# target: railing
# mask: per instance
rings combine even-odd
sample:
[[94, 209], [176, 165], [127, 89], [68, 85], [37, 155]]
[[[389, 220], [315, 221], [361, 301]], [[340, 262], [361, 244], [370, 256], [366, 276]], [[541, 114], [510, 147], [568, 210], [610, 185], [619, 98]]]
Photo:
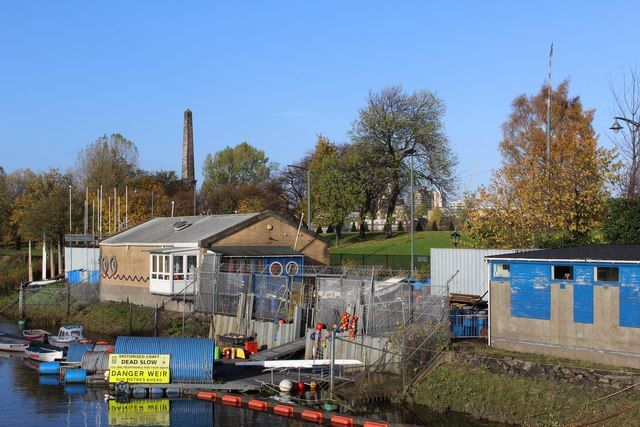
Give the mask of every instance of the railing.
[[487, 338], [488, 332], [488, 317], [486, 311], [473, 312], [464, 312], [463, 309], [452, 309], [450, 315], [451, 331], [453, 338]]
[[[361, 254], [337, 253], [330, 254], [330, 262], [332, 266], [375, 266], [388, 269], [401, 270], [409, 270], [411, 265], [411, 255], [405, 255], [369, 254], [359, 253]], [[414, 268], [418, 270], [428, 268], [430, 264], [430, 257], [422, 255], [414, 255]]]

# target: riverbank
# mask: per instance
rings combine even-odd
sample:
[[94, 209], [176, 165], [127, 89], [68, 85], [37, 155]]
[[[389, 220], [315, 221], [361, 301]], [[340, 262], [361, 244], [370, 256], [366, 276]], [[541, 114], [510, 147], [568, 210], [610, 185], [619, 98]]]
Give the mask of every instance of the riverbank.
[[[64, 323], [77, 323], [82, 324], [86, 331], [98, 335], [113, 337], [120, 335], [154, 335], [156, 326], [156, 319], [154, 315], [154, 309], [124, 302], [100, 302], [89, 305], [75, 303], [67, 307], [66, 299], [58, 298], [54, 295], [43, 293], [38, 303], [26, 304], [25, 314], [28, 324], [35, 325], [46, 328], [56, 328]], [[168, 311], [160, 310], [157, 317], [158, 334], [162, 336], [207, 336], [210, 323], [189, 317], [185, 321], [183, 330], [182, 323], [182, 314]], [[0, 308], [9, 307], [1, 316], [17, 321], [19, 317], [17, 300], [19, 295], [14, 292], [0, 299]]]
[[412, 390], [409, 401], [413, 411], [419, 413], [426, 410], [444, 413], [452, 411], [465, 413], [475, 418], [501, 423], [536, 426], [541, 425], [561, 425], [587, 423], [601, 424], [608, 420], [617, 425], [633, 425], [640, 415], [640, 395], [633, 389], [623, 391], [610, 388], [594, 386], [590, 387], [582, 386], [563, 381], [551, 381], [545, 378], [519, 377], [512, 374], [502, 374], [491, 372], [488, 366], [475, 366], [458, 358], [453, 358], [434, 369], [425, 379]]

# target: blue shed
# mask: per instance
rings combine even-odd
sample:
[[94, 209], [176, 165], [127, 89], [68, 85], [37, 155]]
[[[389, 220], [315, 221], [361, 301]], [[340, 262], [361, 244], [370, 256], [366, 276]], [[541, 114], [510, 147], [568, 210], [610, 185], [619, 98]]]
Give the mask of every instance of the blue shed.
[[640, 295], [640, 245], [600, 245], [530, 251], [490, 256], [486, 258], [488, 267], [490, 320], [489, 345], [512, 350], [532, 352], [626, 366], [640, 367]]

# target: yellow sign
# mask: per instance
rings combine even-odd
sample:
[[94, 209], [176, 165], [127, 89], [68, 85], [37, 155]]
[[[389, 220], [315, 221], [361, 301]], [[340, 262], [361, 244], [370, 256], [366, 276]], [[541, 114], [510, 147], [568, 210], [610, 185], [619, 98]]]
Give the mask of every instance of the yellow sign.
[[109, 359], [109, 368], [155, 368], [169, 368], [170, 360], [170, 355], [140, 354], [110, 354]]
[[169, 368], [162, 368], [160, 369], [150, 368], [141, 369], [131, 368], [126, 369], [116, 368], [109, 370], [109, 383], [115, 383], [122, 382], [140, 384], [168, 384], [170, 379], [170, 373]]
[[114, 383], [121, 382], [143, 384], [166, 384], [170, 382], [170, 372], [169, 367], [170, 359], [169, 355], [120, 354], [119, 354], [111, 354], [109, 357], [109, 382]]
[[108, 405], [109, 409], [108, 413], [109, 425], [133, 426], [148, 425], [157, 425], [166, 426], [170, 425], [170, 403], [169, 399], [160, 399], [156, 400], [149, 400], [135, 401], [120, 403], [111, 399]]

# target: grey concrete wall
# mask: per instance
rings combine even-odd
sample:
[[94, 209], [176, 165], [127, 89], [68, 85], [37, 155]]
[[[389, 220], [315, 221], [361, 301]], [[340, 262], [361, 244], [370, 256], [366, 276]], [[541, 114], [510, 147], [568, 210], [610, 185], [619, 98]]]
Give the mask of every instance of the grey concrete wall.
[[615, 286], [594, 286], [594, 324], [573, 323], [573, 285], [566, 284], [564, 290], [557, 284], [551, 285], [551, 315], [550, 320], [531, 319], [511, 316], [510, 287], [509, 282], [491, 281], [490, 286], [490, 346], [514, 351], [536, 353], [565, 358], [583, 360], [604, 364], [640, 368], [640, 328], [619, 327], [619, 288]]

